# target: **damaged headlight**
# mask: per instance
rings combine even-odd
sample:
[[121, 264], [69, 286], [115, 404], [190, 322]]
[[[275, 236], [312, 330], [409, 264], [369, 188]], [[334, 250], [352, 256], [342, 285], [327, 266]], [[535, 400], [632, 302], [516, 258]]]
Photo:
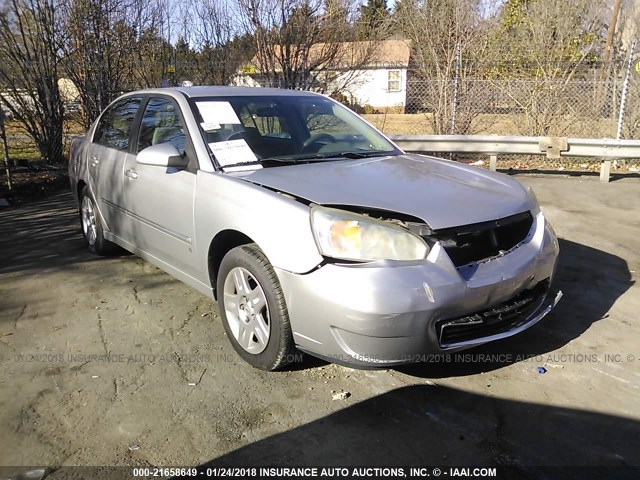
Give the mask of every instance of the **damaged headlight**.
[[530, 186], [525, 186], [525, 189], [529, 198], [530, 208], [531, 213], [534, 218], [540, 213], [540, 208], [539, 203], [535, 194], [533, 190]]
[[392, 260], [418, 260], [426, 258], [429, 248], [424, 240], [403, 228], [391, 223], [343, 210], [314, 206], [311, 211], [311, 223], [314, 236], [321, 255], [338, 259], [361, 261], [370, 261], [387, 259]]

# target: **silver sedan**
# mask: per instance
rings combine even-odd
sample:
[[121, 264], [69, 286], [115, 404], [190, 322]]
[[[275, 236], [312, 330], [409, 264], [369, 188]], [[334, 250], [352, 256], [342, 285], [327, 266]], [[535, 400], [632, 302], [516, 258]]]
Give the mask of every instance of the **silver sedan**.
[[388, 366], [414, 362], [429, 354], [456, 351], [516, 334], [535, 324], [551, 310], [561, 295], [551, 292], [559, 245], [531, 190], [509, 177], [442, 159], [406, 153], [356, 114], [331, 99], [309, 92], [223, 87], [188, 87], [131, 92], [111, 103], [84, 137], [72, 144], [70, 171], [71, 187], [79, 203], [82, 229], [88, 249], [102, 256], [119, 246], [149, 261], [218, 302], [225, 330], [236, 352], [252, 366], [272, 371], [294, 360], [296, 349], [339, 363], [361, 366]]

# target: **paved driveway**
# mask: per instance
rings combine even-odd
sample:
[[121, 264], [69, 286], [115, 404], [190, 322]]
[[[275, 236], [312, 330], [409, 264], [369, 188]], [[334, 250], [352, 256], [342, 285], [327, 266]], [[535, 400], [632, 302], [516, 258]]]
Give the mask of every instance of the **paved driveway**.
[[[640, 180], [626, 179], [601, 186], [594, 177], [520, 177], [534, 187], [543, 208], [562, 240], [559, 284], [566, 295], [554, 312], [539, 325], [520, 336], [450, 358], [393, 370], [357, 371], [307, 358], [287, 372], [267, 373], [253, 369], [238, 359], [227, 341], [214, 303], [134, 255], [97, 259], [85, 251], [70, 194], [61, 194], [21, 207], [0, 209], [0, 465], [189, 465], [207, 462], [238, 464], [343, 464], [640, 465], [640, 287], [636, 284], [640, 265]], [[332, 400], [333, 392], [350, 392], [347, 400]]]

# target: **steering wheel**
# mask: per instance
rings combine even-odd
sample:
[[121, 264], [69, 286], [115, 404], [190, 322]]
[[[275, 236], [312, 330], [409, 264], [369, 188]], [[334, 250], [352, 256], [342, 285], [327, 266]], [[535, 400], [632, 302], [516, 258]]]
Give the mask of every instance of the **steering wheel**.
[[336, 138], [332, 135], [327, 133], [321, 133], [319, 134], [313, 135], [310, 137], [303, 143], [301, 151], [304, 153], [311, 152], [310, 147], [317, 143], [327, 139], [328, 142], [335, 143], [337, 142]]

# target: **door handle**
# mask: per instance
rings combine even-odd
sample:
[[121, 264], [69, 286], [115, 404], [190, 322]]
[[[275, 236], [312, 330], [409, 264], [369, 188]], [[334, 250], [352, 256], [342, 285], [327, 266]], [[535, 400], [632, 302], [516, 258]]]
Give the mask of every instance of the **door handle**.
[[92, 156], [91, 159], [91, 166], [95, 167], [99, 164], [99, 160], [96, 156]]
[[125, 175], [130, 178], [133, 179], [137, 179], [138, 177], [138, 173], [130, 169], [128, 170], [126, 170]]

